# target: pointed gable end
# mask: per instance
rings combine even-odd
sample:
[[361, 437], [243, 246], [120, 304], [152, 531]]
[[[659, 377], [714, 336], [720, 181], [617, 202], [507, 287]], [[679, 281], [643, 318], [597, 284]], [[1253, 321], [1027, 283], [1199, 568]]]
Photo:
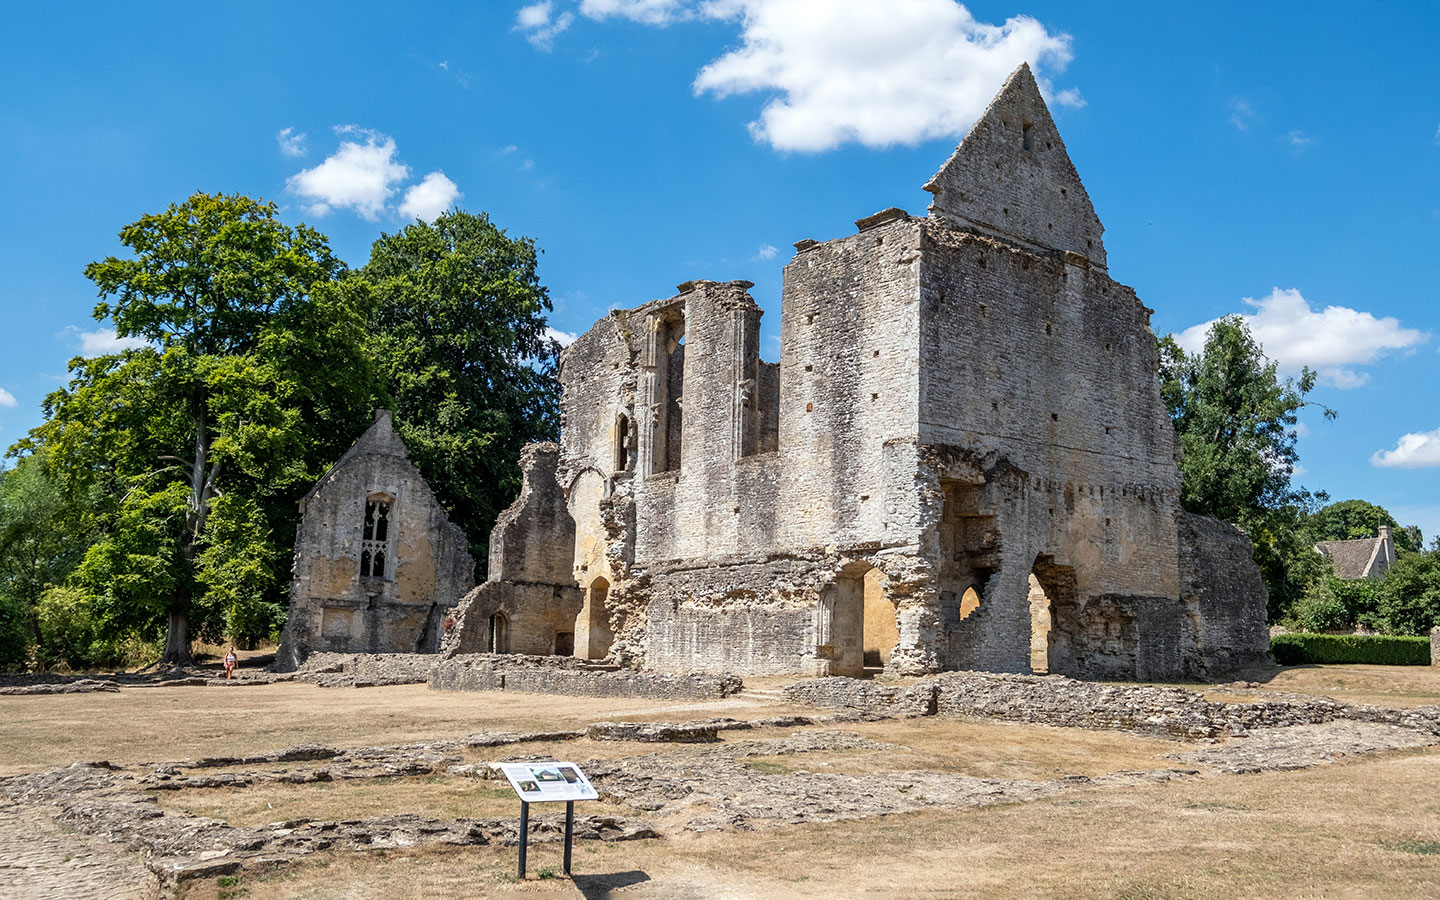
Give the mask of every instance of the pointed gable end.
[[1045, 249], [1075, 252], [1103, 269], [1107, 264], [1102, 240], [1103, 228], [1061, 139], [1028, 64], [1023, 63], [1009, 77], [1003, 87], [948, 160], [923, 188], [934, 195], [929, 213], [996, 236]]

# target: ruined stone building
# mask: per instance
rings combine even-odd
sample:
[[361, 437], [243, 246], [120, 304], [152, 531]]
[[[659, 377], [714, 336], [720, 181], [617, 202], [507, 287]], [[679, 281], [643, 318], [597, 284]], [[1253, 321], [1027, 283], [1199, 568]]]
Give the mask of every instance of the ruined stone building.
[[1317, 551], [1331, 560], [1337, 576], [1343, 580], [1381, 579], [1396, 561], [1396, 553], [1391, 528], [1381, 524], [1376, 538], [1317, 542], [1314, 547]]
[[281, 670], [292, 669], [312, 652], [433, 652], [438, 649], [445, 617], [474, 583], [474, 566], [464, 533], [448, 519], [423, 478], [408, 459], [404, 443], [394, 429], [391, 412], [379, 410], [372, 425], [300, 502], [302, 518], [297, 530], [291, 599], [276, 666]]
[[1201, 674], [1266, 652], [1265, 594], [1245, 535], [1233, 527], [1181, 511], [1176, 436], [1158, 392], [1150, 310], [1109, 272], [1100, 223], [1028, 68], [1021, 66], [926, 188], [934, 197], [925, 218], [893, 208], [859, 220], [856, 234], [825, 242], [801, 240], [783, 275], [780, 362], [759, 358], [760, 311], [744, 281], [683, 283], [675, 296], [612, 312], [572, 344], [562, 356], [563, 441], [526, 452], [524, 493], [497, 526], [489, 581], [467, 597], [450, 649], [572, 654], [664, 671], [844, 674], [972, 669], [1147, 679]]

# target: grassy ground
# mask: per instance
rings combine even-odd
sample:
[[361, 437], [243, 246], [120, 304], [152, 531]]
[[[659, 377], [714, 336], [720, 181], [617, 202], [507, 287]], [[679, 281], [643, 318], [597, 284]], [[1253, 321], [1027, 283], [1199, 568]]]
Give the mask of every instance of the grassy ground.
[[[1165, 784], [1087, 789], [1040, 801], [976, 809], [934, 810], [847, 822], [701, 834], [673, 833], [660, 840], [577, 846], [574, 880], [559, 877], [559, 846], [533, 845], [529, 880], [514, 879], [515, 848], [487, 847], [322, 855], [277, 870], [201, 881], [185, 888], [188, 900], [486, 897], [684, 898], [885, 897], [1249, 898], [1254, 897], [1440, 897], [1440, 749], [1357, 758], [1305, 771], [1191, 778]], [[0, 773], [28, 771], [90, 758], [128, 762], [261, 752], [313, 740], [343, 747], [463, 737], [476, 731], [573, 728], [600, 719], [690, 719], [716, 715], [756, 718], [785, 711], [767, 680], [757, 695], [707, 703], [670, 703], [507, 694], [442, 694], [418, 686], [323, 690], [307, 685], [127, 689], [118, 694], [0, 696]], [[1164, 757], [1187, 745], [1134, 735], [926, 717], [846, 726], [896, 749], [764, 757], [752, 762], [777, 771], [863, 772], [922, 768], [996, 778], [1048, 779], [1062, 775], [1184, 766]], [[161, 802], [240, 824], [259, 824], [295, 817], [336, 818], [414, 812], [437, 817], [515, 815], [513, 798], [486, 781], [417, 777], [396, 781], [181, 792]], [[1440, 701], [1440, 670], [1334, 665], [1241, 673], [1264, 687], [1234, 692], [1239, 700], [1281, 690], [1404, 707]], [[583, 758], [655, 752], [654, 745], [585, 742], [536, 745], [465, 754], [469, 762], [521, 752]], [[733, 741], [782, 733], [766, 730], [724, 734]], [[581, 812], [610, 811], [589, 803]]]

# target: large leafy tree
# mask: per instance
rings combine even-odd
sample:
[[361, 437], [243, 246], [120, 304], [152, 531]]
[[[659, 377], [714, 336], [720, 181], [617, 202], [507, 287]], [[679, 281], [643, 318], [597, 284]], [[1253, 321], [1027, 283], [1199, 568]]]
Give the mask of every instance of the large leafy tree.
[[1423, 536], [1416, 526], [1402, 527], [1386, 509], [1363, 500], [1353, 499], [1327, 505], [1308, 517], [1305, 526], [1310, 537], [1316, 541], [1363, 539], [1377, 537], [1379, 526], [1386, 525], [1392, 529], [1397, 549], [1407, 552], [1420, 552], [1423, 548]]
[[101, 497], [102, 536], [88, 551], [77, 572], [111, 629], [164, 629], [163, 663], [189, 664], [192, 625], [205, 634], [243, 636], [275, 597], [291, 533], [276, 534], [294, 519], [293, 495], [343, 448], [337, 436], [352, 434], [368, 414], [375, 387], [361, 344], [370, 301], [363, 282], [348, 278], [319, 231], [281, 224], [275, 207], [246, 197], [199, 194], [121, 229], [120, 240], [134, 255], [106, 258], [85, 268], [103, 298], [93, 312], [98, 320], [112, 319], [120, 336], [141, 338], [146, 347], [71, 363], [72, 382], [45, 400], [47, 421], [16, 447], [20, 454], [44, 447], [52, 468], [68, 490], [91, 490]]
[[[1248, 531], [1270, 596], [1272, 619], [1282, 615], [1325, 570], [1300, 527], [1308, 508], [1326, 498], [1292, 485], [1297, 456], [1297, 413], [1308, 404], [1305, 397], [1315, 385], [1315, 374], [1306, 368], [1297, 379], [1280, 379], [1275, 362], [1268, 360], [1240, 317], [1228, 317], [1213, 323], [1201, 353], [1187, 354], [1170, 335], [1159, 340], [1161, 390], [1181, 446], [1182, 504], [1188, 510], [1240, 525]], [[1334, 418], [1335, 411], [1321, 407], [1326, 418]]]
[[558, 344], [546, 334], [546, 315], [552, 305], [537, 275], [537, 249], [529, 238], [510, 238], [484, 215], [454, 210], [429, 223], [418, 222], [376, 241], [363, 273], [376, 299], [370, 347], [394, 404], [397, 422], [412, 458], [453, 521], [465, 531], [478, 564], [484, 565], [489, 532], [499, 512], [512, 501], [520, 486], [519, 451], [526, 442], [554, 439], [558, 426], [555, 366]]

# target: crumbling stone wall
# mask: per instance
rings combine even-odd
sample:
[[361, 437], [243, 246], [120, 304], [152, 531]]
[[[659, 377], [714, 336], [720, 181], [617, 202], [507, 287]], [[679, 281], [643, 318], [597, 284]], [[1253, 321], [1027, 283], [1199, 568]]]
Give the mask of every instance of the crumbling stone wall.
[[[1265, 597], [1243, 533], [1181, 512], [1175, 438], [1154, 378], [1157, 360], [1148, 311], [1131, 289], [1110, 278], [1100, 224], [1028, 68], [1021, 66], [927, 188], [936, 196], [925, 219], [892, 208], [856, 221], [857, 234], [825, 242], [802, 240], [783, 272], [780, 362], [759, 359], [759, 310], [743, 281], [683, 283], [674, 296], [609, 314], [561, 355], [563, 424], [556, 476], [574, 524], [570, 577], [548, 570], [549, 585], [584, 591], [574, 653], [664, 671], [795, 672], [860, 675], [868, 665], [911, 674], [958, 668], [1122, 678], [1188, 677], [1264, 654]], [[539, 592], [519, 604], [543, 618], [554, 605]]]
[[582, 591], [572, 582], [572, 564], [576, 539], [575, 525], [556, 476], [560, 448], [551, 442], [527, 445], [521, 453], [523, 480], [519, 496], [498, 518], [491, 536], [488, 580], [463, 597], [450, 620], [442, 642], [445, 653], [509, 653], [547, 655], [563, 648], [566, 634], [573, 640], [584, 599]]
[[[313, 651], [352, 653], [435, 652], [439, 646], [443, 623], [448, 611], [474, 583], [474, 565], [464, 533], [448, 519], [423, 478], [408, 459], [405, 446], [394, 428], [390, 411], [379, 410], [374, 423], [300, 503], [302, 517], [297, 533], [291, 600], [277, 660], [277, 669], [290, 672]], [[386, 504], [383, 534], [366, 526], [367, 506], [372, 500]]]

